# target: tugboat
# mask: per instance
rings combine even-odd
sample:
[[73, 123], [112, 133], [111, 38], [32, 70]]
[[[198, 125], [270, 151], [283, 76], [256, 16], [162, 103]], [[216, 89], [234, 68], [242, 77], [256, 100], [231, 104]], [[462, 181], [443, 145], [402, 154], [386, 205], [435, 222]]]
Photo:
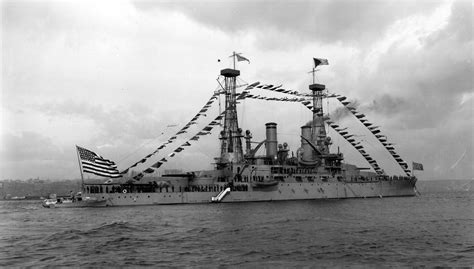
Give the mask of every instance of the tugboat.
[[[221, 203], [290, 200], [366, 198], [371, 197], [410, 196], [416, 195], [416, 177], [412, 175], [407, 163], [396, 152], [393, 144], [389, 143], [379, 128], [368, 122], [365, 115], [358, 112], [344, 96], [329, 92], [323, 84], [314, 83], [314, 75], [317, 66], [328, 64], [327, 60], [314, 58], [313, 80], [308, 93], [288, 90], [278, 86], [257, 82], [245, 85], [236, 85], [241, 72], [235, 68], [235, 61], [248, 60], [234, 51], [233, 56], [234, 68], [221, 69], [219, 83], [222, 88], [214, 93], [204, 107], [177, 133], [151, 153], [128, 168], [120, 172], [116, 169], [115, 163], [105, 159], [91, 151], [78, 147], [78, 156], [81, 173], [86, 172], [111, 178], [118, 178], [102, 184], [83, 184], [83, 193], [97, 202], [86, 206], [113, 206], [203, 203]], [[310, 122], [301, 126], [301, 147], [290, 157], [288, 143], [278, 143], [277, 122], [265, 123], [266, 139], [257, 143], [252, 140], [252, 134], [250, 130], [243, 131], [239, 126], [237, 108], [238, 101], [249, 98], [270, 101], [292, 102], [296, 105], [305, 105], [309, 110]], [[357, 120], [373, 134], [401, 167], [405, 175], [395, 176], [387, 175], [374, 159], [365, 151], [361, 141], [357, 141], [347, 130], [330, 119], [323, 109], [323, 101], [327, 98], [335, 98], [351, 112]], [[215, 158], [214, 170], [192, 171], [179, 174], [167, 174], [157, 177], [148, 176], [159, 169], [167, 161], [193, 144], [198, 142], [199, 138], [210, 133], [216, 126], [220, 126], [220, 156]], [[224, 111], [198, 132], [166, 157], [156, 161], [160, 151], [176, 142], [178, 137], [183, 137], [191, 126], [206, 112], [219, 95], [224, 98]], [[328, 127], [332, 129], [356, 149], [372, 168], [371, 172], [345, 162], [344, 153], [331, 151], [332, 140], [327, 134]], [[284, 98], [264, 97], [250, 93], [254, 89], [266, 90], [288, 95]], [[138, 174], [125, 178], [129, 171], [138, 165], [151, 161], [155, 157], [155, 162]], [[257, 151], [265, 144], [265, 155], [257, 155]], [[244, 89], [238, 92], [239, 87]]]

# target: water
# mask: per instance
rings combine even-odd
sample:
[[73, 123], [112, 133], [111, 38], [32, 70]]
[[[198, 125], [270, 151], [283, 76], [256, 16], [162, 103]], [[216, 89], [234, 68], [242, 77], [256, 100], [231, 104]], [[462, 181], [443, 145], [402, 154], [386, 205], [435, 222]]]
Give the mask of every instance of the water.
[[64, 267], [69, 266], [94, 267], [113, 266], [212, 267], [222, 266], [241, 267], [309, 267], [319, 266], [332, 267], [349, 266], [353, 267], [448, 266], [474, 266], [474, 190], [450, 188], [458, 183], [422, 182], [418, 186], [423, 195], [418, 197], [312, 201], [297, 201], [230, 204], [178, 205], [106, 208], [48, 209], [41, 208], [40, 201], [0, 201], [0, 267]]

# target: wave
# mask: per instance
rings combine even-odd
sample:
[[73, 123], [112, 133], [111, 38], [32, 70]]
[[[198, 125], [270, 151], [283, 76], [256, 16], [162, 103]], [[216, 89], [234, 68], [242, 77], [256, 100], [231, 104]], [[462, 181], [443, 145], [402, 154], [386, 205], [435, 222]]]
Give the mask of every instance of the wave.
[[[422, 196], [419, 201], [410, 198], [382, 199], [378, 206], [368, 206], [367, 202], [360, 200], [344, 203], [323, 204], [319, 203], [293, 203], [243, 204], [225, 205], [225, 214], [215, 214], [221, 207], [185, 205], [179, 207], [169, 206], [64, 210], [35, 210], [34, 204], [20, 207], [22, 214], [0, 215], [0, 239], [4, 244], [5, 259], [0, 254], [0, 263], [9, 267], [134, 267], [139, 265], [170, 267], [313, 267], [338, 267], [371, 265], [375, 267], [402, 267], [430, 265], [458, 266], [474, 264], [474, 242], [471, 238], [473, 218], [466, 209], [473, 197], [466, 194], [463, 199], [442, 195], [432, 197]], [[412, 201], [417, 204], [405, 208]]]
[[41, 203], [33, 203], [30, 201], [25, 202], [23, 201], [0, 201], [0, 215], [9, 214], [15, 214], [19, 213], [30, 212], [39, 210], [43, 209]]
[[103, 223], [98, 227], [87, 229], [82, 230], [78, 229], [70, 229], [54, 233], [46, 237], [45, 240], [46, 242], [69, 241], [78, 239], [83, 238], [89, 238], [98, 236], [102, 237], [106, 237], [112, 234], [116, 236], [117, 235], [125, 234], [137, 231], [136, 227], [124, 221], [116, 221], [118, 222], [107, 223]]
[[119, 232], [134, 231], [141, 230], [141, 228], [134, 225], [132, 225], [128, 222], [124, 221], [113, 221], [115, 222], [107, 223], [102, 223], [99, 227], [90, 229], [90, 230], [86, 232], [90, 234], [98, 233], [102, 233], [110, 231], [112, 231], [115, 233]]

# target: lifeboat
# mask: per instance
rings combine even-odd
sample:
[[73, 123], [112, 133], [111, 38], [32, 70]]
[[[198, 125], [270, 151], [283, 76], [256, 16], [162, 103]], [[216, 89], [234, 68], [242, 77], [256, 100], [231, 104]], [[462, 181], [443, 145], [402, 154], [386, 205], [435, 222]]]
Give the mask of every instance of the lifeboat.
[[253, 181], [252, 186], [258, 188], [267, 187], [276, 186], [278, 183], [279, 182], [275, 180], [272, 180], [268, 181], [254, 182]]

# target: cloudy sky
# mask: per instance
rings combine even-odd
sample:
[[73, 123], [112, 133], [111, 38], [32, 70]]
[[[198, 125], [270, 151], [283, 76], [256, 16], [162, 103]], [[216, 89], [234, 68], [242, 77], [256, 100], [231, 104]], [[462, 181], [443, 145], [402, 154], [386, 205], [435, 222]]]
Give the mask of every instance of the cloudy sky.
[[[259, 82], [280, 85], [293, 90], [306, 91], [311, 80], [308, 72], [312, 66], [312, 57], [328, 58], [330, 65], [321, 67], [317, 77], [319, 83], [324, 83], [331, 92], [345, 95], [358, 104], [358, 110], [379, 126], [407, 162], [416, 161], [424, 164], [425, 171], [418, 176], [423, 179], [473, 178], [473, 106], [473, 5], [471, 1], [378, 1], [374, 0], [262, 1], [45, 1], [2, 1], [1, 62], [1, 116], [0, 179], [71, 179], [80, 177], [74, 145], [81, 145], [117, 162], [120, 168], [126, 168], [152, 151], [192, 118], [217, 88], [219, 69], [229, 67], [232, 51], [242, 52], [252, 63], [239, 62], [242, 83]], [[252, 131], [257, 142], [264, 139], [264, 123], [271, 121], [278, 122], [278, 139], [289, 143], [292, 150], [297, 151], [299, 128], [312, 117], [304, 107], [294, 104], [279, 104], [256, 100], [244, 100], [239, 107], [240, 126]], [[352, 116], [346, 114], [334, 99], [325, 104], [335, 121], [347, 127], [363, 141], [367, 149], [387, 172], [401, 175], [401, 170], [384, 150]], [[194, 169], [207, 168], [218, 153], [217, 135], [213, 133], [175, 157], [162, 168]], [[329, 134], [344, 153], [347, 161], [367, 168], [367, 163], [334, 132]], [[214, 117], [209, 115], [183, 137], [184, 142]], [[218, 113], [217, 103], [209, 114]], [[262, 95], [275, 96], [268, 92], [255, 92]]]

